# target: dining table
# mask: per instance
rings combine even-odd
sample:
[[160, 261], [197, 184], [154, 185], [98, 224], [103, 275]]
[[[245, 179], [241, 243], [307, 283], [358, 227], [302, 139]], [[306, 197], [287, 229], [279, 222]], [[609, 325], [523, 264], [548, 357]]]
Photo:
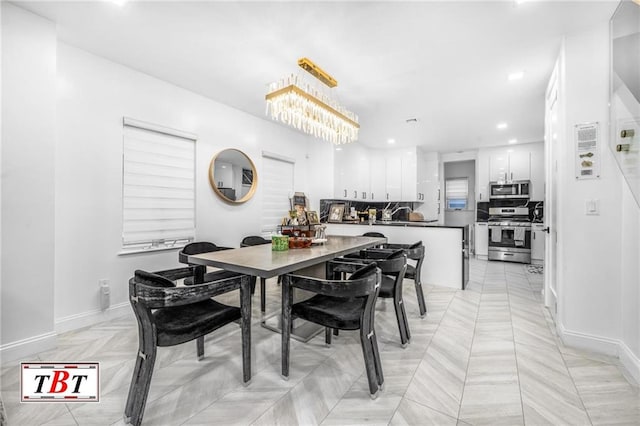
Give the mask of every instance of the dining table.
[[[350, 236], [343, 236], [333, 235], [306, 248], [299, 248], [280, 251], [274, 251], [271, 244], [266, 244], [192, 255], [188, 255], [188, 263], [203, 265], [254, 276], [266, 279], [290, 273], [313, 269], [324, 271], [320, 266], [333, 259], [365, 249], [378, 246], [387, 242], [386, 237]], [[294, 327], [292, 337], [302, 341], [307, 341], [323, 330], [314, 324], [304, 323]], [[280, 332], [281, 312], [270, 314], [264, 316], [261, 323], [263, 327]]]

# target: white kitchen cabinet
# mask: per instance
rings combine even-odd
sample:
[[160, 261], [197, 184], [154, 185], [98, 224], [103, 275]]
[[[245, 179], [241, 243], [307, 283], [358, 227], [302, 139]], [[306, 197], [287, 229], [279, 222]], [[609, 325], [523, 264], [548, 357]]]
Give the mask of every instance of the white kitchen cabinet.
[[530, 180], [530, 152], [526, 151], [515, 151], [510, 153], [509, 154], [509, 166], [510, 180]]
[[545, 227], [543, 223], [533, 223], [532, 226], [531, 249], [531, 264], [543, 264], [544, 260], [545, 246], [545, 233], [544, 229]]
[[417, 194], [417, 200], [420, 204], [418, 210], [423, 213], [425, 220], [438, 220], [439, 212], [439, 154], [436, 152], [423, 152], [418, 149], [418, 168], [417, 173], [418, 177]]
[[370, 168], [369, 172], [370, 180], [369, 184], [370, 188], [369, 199], [373, 201], [386, 201], [386, 160], [383, 151], [372, 150], [370, 153]]
[[544, 145], [541, 143], [533, 146], [531, 150], [531, 175], [530, 200], [535, 201], [540, 201], [544, 200], [545, 194], [545, 176], [544, 153]]
[[348, 145], [334, 152], [334, 197], [340, 199], [356, 200], [369, 199], [370, 164], [368, 150], [356, 145]]
[[479, 150], [476, 162], [476, 170], [477, 174], [476, 179], [476, 202], [487, 202], [489, 199], [489, 186], [490, 176], [489, 168], [490, 158], [489, 153], [485, 150]]
[[414, 148], [407, 150], [403, 150], [401, 153], [401, 201], [414, 201], [418, 200], [418, 193], [417, 186], [418, 182], [417, 173], [417, 150]]
[[500, 182], [518, 180], [530, 180], [530, 152], [527, 150], [503, 149], [497, 151], [490, 156], [489, 163], [489, 180]]
[[352, 177], [353, 183], [354, 199], [363, 200], [368, 200], [370, 197], [370, 159], [367, 151], [361, 149], [354, 161], [354, 168]]
[[348, 199], [347, 179], [348, 163], [349, 154], [344, 150], [334, 150], [334, 197], [338, 199]]
[[400, 201], [402, 196], [402, 158], [398, 152], [389, 152], [388, 156], [386, 157], [385, 164], [386, 185], [385, 194], [385, 201]]
[[484, 260], [488, 258], [488, 222], [476, 222], [475, 227], [475, 250], [476, 258]]

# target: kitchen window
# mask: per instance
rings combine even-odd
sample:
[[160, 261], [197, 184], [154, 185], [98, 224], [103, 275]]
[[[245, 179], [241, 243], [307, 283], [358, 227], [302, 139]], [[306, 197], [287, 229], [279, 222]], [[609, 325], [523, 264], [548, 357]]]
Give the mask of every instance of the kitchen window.
[[446, 208], [449, 210], [466, 210], [468, 203], [468, 178], [456, 178], [446, 179], [445, 183], [446, 199]]
[[123, 253], [181, 247], [187, 243], [195, 240], [195, 135], [136, 120], [125, 118], [123, 130], [123, 185], [122, 190], [123, 224], [122, 241]]

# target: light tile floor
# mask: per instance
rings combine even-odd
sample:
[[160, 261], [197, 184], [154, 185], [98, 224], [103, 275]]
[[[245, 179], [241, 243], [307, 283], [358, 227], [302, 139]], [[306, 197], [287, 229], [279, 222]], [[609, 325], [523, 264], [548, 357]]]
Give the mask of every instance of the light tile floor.
[[[241, 383], [240, 332], [236, 325], [228, 326], [207, 337], [204, 360], [196, 361], [195, 342], [171, 348], [160, 348], [144, 419], [147, 425], [276, 425], [314, 424], [447, 425], [517, 424], [537, 425], [640, 424], [640, 392], [624, 376], [616, 359], [564, 347], [555, 334], [552, 320], [541, 304], [542, 275], [529, 273], [523, 265], [471, 260], [471, 280], [465, 292], [429, 285], [427, 293], [428, 316], [420, 320], [412, 281], [405, 281], [404, 292], [413, 341], [406, 349], [401, 349], [392, 303], [379, 299], [376, 320], [386, 386], [377, 400], [369, 399], [360, 346], [356, 332], [343, 332], [326, 348], [322, 334], [306, 344], [292, 340], [291, 371], [288, 382], [280, 378], [280, 336], [259, 326], [259, 296], [254, 296], [253, 357], [253, 379], [247, 387]], [[133, 315], [58, 336], [58, 349], [33, 356], [29, 361], [99, 361], [101, 365], [101, 402], [80, 404], [19, 404], [19, 363], [7, 363], [1, 366], [1, 391], [10, 425], [120, 425], [137, 346], [137, 330]], [[275, 280], [268, 280], [268, 310], [272, 312], [279, 307], [279, 293]]]

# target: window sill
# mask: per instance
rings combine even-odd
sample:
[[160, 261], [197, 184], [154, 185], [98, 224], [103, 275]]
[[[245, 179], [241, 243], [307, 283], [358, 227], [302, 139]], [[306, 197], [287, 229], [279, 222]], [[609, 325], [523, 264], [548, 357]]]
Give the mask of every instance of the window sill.
[[116, 254], [119, 256], [124, 256], [134, 254], [148, 253], [180, 249], [187, 245], [185, 244], [176, 244], [171, 246], [151, 247], [143, 248], [139, 248], [123, 249]]

